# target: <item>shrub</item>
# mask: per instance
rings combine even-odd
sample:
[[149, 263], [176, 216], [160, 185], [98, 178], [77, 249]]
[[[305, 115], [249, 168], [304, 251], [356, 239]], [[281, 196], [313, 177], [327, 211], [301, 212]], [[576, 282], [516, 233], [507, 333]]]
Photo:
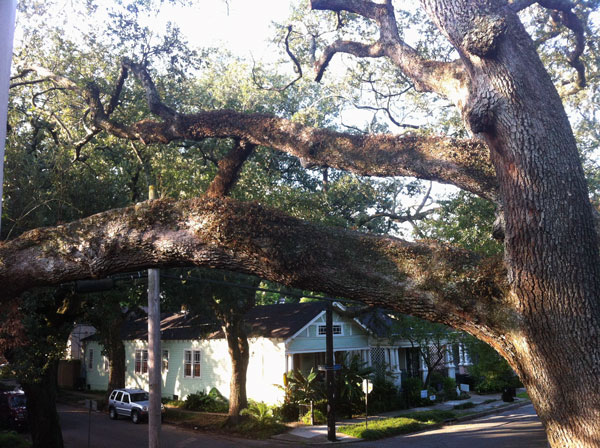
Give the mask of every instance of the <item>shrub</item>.
[[440, 372], [436, 370], [430, 374], [429, 381], [429, 385], [435, 389], [436, 393], [442, 391], [443, 389], [444, 379], [447, 377]]
[[409, 407], [414, 407], [420, 405], [422, 400], [421, 401], [420, 391], [423, 390], [423, 381], [419, 378], [415, 377], [413, 378], [406, 378], [403, 383], [404, 394], [406, 398], [406, 402]]
[[458, 395], [456, 391], [457, 387], [456, 382], [453, 378], [448, 377], [444, 377], [442, 382], [444, 394], [446, 400], [452, 400], [458, 398]]
[[251, 417], [255, 420], [260, 423], [265, 423], [269, 422], [273, 420], [273, 411], [270, 406], [263, 402], [257, 402], [253, 400], [249, 400], [248, 407], [241, 412], [242, 415], [246, 415]]
[[[327, 422], [326, 414], [325, 416], [324, 413], [317, 409], [313, 408], [314, 414], [314, 423], [317, 424], [323, 424]], [[311, 414], [310, 409], [302, 418], [301, 420], [303, 424], [310, 425], [311, 423]]]
[[184, 402], [184, 408], [188, 410], [210, 412], [227, 412], [229, 407], [228, 401], [222, 396], [216, 388], [214, 388], [207, 394], [201, 391], [187, 396]]
[[369, 396], [369, 413], [376, 413], [408, 408], [405, 398], [399, 391], [396, 385], [381, 375], [377, 375], [373, 381], [373, 390]]
[[275, 418], [279, 421], [284, 422], [289, 422], [298, 421], [299, 417], [299, 405], [296, 403], [286, 401], [273, 409], [273, 413]]
[[467, 343], [468, 350], [475, 362], [469, 369], [469, 373], [475, 380], [475, 384], [473, 388], [476, 392], [481, 394], [502, 392], [507, 387], [520, 387], [522, 386], [518, 378], [505, 360], [498, 355], [492, 347], [480, 341], [474, 339], [470, 339]]
[[0, 434], [0, 448], [28, 448], [32, 445], [22, 436], [13, 431], [2, 431]]
[[338, 397], [338, 404], [336, 407], [336, 414], [343, 416], [352, 417], [353, 414], [361, 412], [364, 408], [364, 393], [362, 389], [362, 385], [363, 379], [371, 376], [373, 369], [363, 362], [359, 356], [355, 355], [350, 355], [347, 353], [344, 357], [341, 363], [341, 369], [335, 373], [336, 397]]

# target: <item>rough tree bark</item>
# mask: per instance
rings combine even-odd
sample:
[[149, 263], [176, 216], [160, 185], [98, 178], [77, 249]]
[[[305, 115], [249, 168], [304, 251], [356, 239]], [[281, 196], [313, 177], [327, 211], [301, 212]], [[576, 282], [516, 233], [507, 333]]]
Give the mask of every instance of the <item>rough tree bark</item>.
[[28, 421], [34, 447], [62, 448], [63, 444], [62, 433], [60, 429], [59, 416], [56, 407], [56, 390], [58, 367], [58, 360], [51, 362], [38, 382], [22, 382], [21, 385], [27, 397]]
[[[240, 412], [248, 406], [246, 386], [247, 371], [250, 353], [244, 319], [245, 313], [255, 305], [255, 290], [234, 290], [215, 287], [211, 304], [216, 315], [222, 323], [222, 327], [228, 346], [231, 364], [231, 370], [229, 406], [227, 424], [236, 427], [240, 422]], [[205, 195], [208, 198], [222, 198], [228, 195], [235, 184], [244, 163], [254, 150], [256, 146], [245, 141], [236, 140], [234, 146], [224, 158], [219, 162], [217, 174], [209, 186]], [[254, 280], [255, 285], [258, 286], [258, 281]], [[227, 281], [226, 274], [223, 280]]]
[[239, 424], [240, 420], [240, 412], [247, 407], [246, 379], [249, 360], [249, 346], [247, 336], [243, 328], [244, 324], [243, 319], [232, 319], [232, 321], [224, 323], [223, 328], [228, 345], [232, 368], [232, 376], [230, 382], [230, 390], [228, 420], [228, 424], [233, 425]]
[[109, 394], [112, 390], [125, 387], [125, 349], [121, 338], [117, 341], [113, 341], [113, 343], [107, 351], [109, 362], [109, 382], [107, 392]]
[[[29, 232], [12, 241], [0, 244], [0, 280], [10, 295], [35, 284], [53, 284], [91, 276], [103, 276], [119, 270], [190, 263], [245, 272], [285, 284], [353, 298], [462, 329], [491, 344], [511, 364], [527, 387], [553, 447], [600, 447], [600, 272], [598, 237], [573, 134], [558, 94], [516, 12], [536, 2], [495, 0], [421, 0], [421, 6], [456, 49], [461, 58], [451, 63], [425, 60], [400, 38], [391, 0], [377, 3], [366, 0], [311, 0], [312, 8], [361, 14], [380, 28], [380, 38], [375, 44], [336, 42], [326, 49], [316, 68], [320, 78], [337, 51], [364, 57], [387, 57], [412, 80], [417, 89], [437, 93], [453, 101], [475, 139], [464, 141], [424, 137], [356, 136], [309, 128], [274, 117], [219, 111], [182, 115], [163, 104], [145, 68], [125, 60], [119, 80], [121, 85], [130, 70], [146, 90], [149, 108], [161, 121], [145, 120], [128, 126], [110, 119], [118, 89], [105, 110], [94, 87], [81, 88], [61, 76], [36, 67], [37, 74], [87, 99], [95, 129], [142, 142], [168, 142], [176, 139], [235, 138], [285, 151], [315, 165], [326, 165], [363, 174], [408, 175], [450, 183], [500, 203], [504, 212], [504, 261], [479, 259], [467, 252], [431, 242], [408, 243], [392, 238], [375, 237], [303, 223], [259, 206], [217, 198], [175, 204], [165, 200], [101, 214], [65, 226]], [[543, 0], [539, 5], [567, 13], [572, 3]], [[577, 53], [568, 60], [579, 71]]]

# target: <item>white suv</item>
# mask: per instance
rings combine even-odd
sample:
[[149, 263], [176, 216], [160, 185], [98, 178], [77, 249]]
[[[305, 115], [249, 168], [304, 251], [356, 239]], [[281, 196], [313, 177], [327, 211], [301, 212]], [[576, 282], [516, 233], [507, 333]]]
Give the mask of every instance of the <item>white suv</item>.
[[[130, 417], [135, 424], [139, 423], [143, 418], [147, 418], [148, 414], [149, 400], [149, 395], [146, 391], [139, 389], [114, 389], [109, 397], [108, 405], [109, 409], [109, 417], [112, 419], [116, 419], [120, 416]], [[161, 403], [161, 418], [164, 411], [164, 407]]]

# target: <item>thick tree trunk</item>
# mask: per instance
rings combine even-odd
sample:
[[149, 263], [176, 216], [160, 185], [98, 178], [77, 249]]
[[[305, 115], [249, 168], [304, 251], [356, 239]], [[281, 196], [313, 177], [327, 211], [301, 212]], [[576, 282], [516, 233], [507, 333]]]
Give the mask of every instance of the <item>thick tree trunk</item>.
[[[501, 331], [512, 346], [512, 352], [502, 352], [516, 370], [527, 387], [553, 447], [600, 447], [600, 338], [600, 259], [589, 197], [574, 138], [560, 99], [524, 28], [506, 3], [487, 0], [423, 0], [426, 9], [459, 51], [469, 70], [471, 82], [470, 93], [462, 112], [468, 126], [487, 141], [499, 183], [499, 190], [505, 213], [505, 259], [510, 287], [509, 299], [520, 315], [514, 322], [505, 322]], [[488, 43], [473, 38], [478, 35], [488, 36]]]
[[33, 448], [63, 448], [63, 441], [59, 418], [56, 408], [56, 385], [58, 365], [58, 361], [53, 361], [49, 367], [45, 370], [46, 373], [41, 377], [39, 382], [22, 382], [22, 386], [27, 398], [28, 421], [33, 443]]
[[243, 327], [243, 321], [240, 319], [233, 322], [226, 323], [223, 327], [228, 345], [232, 369], [232, 374], [230, 382], [230, 396], [229, 401], [228, 424], [235, 425], [239, 423], [240, 417], [240, 412], [247, 407], [246, 378], [249, 359], [249, 347], [247, 337]]
[[122, 340], [120, 339], [117, 341], [113, 341], [113, 344], [108, 352], [109, 362], [109, 383], [107, 393], [109, 393], [114, 389], [125, 387], [125, 349]]
[[[356, 56], [387, 56], [420, 89], [440, 93], [458, 105], [466, 125], [489, 151], [495, 173], [494, 179], [482, 151], [468, 152], [470, 145], [452, 145], [440, 154], [431, 150], [431, 141], [413, 137], [353, 136], [311, 129], [276, 118], [216, 111], [181, 116], [158, 101], [155, 88], [139, 65], [128, 64], [151, 95], [150, 109], [164, 122], [141, 121], [126, 128], [108, 120], [97, 93], [83, 91], [65, 78], [37, 69], [38, 73], [87, 98], [96, 124], [114, 135], [128, 139], [167, 143], [175, 139], [242, 138], [252, 144], [274, 147], [322, 165], [379, 175], [411, 175], [448, 182], [486, 197], [499, 198], [505, 214], [505, 272], [492, 263], [485, 264], [447, 247], [360, 235], [299, 223], [260, 208], [227, 200], [195, 201], [179, 205], [161, 201], [92, 217], [75, 224], [29, 232], [13, 242], [0, 243], [0, 277], [10, 294], [36, 284], [56, 283], [135, 268], [192, 263], [251, 273], [290, 285], [357, 299], [463, 329], [494, 346], [511, 364], [527, 387], [553, 447], [596, 447], [600, 445], [600, 255], [587, 190], [573, 135], [561, 101], [529, 37], [513, 9], [533, 2], [498, 0], [420, 0], [430, 17], [457, 50], [461, 60], [450, 63], [426, 60], [400, 40], [392, 2], [312, 0], [313, 7], [361, 14], [380, 26], [381, 40], [372, 45], [354, 45]], [[569, 2], [537, 1], [545, 8], [565, 7]], [[247, 366], [241, 350], [231, 356]], [[232, 402], [244, 399], [232, 390]]]

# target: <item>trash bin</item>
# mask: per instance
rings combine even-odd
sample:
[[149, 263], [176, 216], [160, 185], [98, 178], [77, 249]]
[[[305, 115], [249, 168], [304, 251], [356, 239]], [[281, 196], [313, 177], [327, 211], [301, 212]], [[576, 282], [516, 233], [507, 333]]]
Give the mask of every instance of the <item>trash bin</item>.
[[503, 389], [502, 397], [501, 397], [504, 402], [513, 402], [516, 395], [516, 388], [512, 387], [507, 387]]

